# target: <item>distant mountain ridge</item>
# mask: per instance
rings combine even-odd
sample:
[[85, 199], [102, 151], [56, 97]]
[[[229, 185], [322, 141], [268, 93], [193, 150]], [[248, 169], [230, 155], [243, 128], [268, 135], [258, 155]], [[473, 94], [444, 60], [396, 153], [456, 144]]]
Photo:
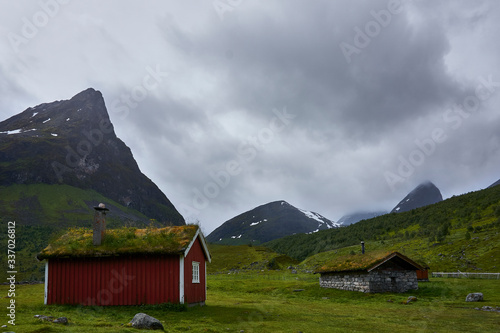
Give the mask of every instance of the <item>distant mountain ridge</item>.
[[488, 187], [489, 188], [499, 185], [500, 185], [500, 180], [497, 181]]
[[419, 185], [414, 189], [402, 200], [392, 209], [391, 213], [397, 213], [404, 212], [421, 207], [437, 203], [443, 201], [442, 195], [440, 191], [433, 183], [428, 181], [423, 183]]
[[322, 230], [331, 229], [341, 225], [332, 221], [317, 213], [296, 208], [285, 201], [281, 200], [262, 205], [235, 217], [225, 222], [206, 237], [209, 242], [214, 243], [233, 245], [266, 242], [271, 240], [298, 233], [312, 233]]
[[0, 172], [0, 186], [8, 186], [18, 184], [64, 184], [86, 190], [93, 190], [124, 206], [138, 211], [146, 216], [163, 224], [184, 225], [185, 221], [173, 205], [155, 184], [141, 172], [129, 148], [116, 136], [101, 93], [90, 88], [67, 100], [45, 103], [28, 109], [0, 123], [0, 161], [2, 165]]
[[[420, 184], [401, 200], [391, 211], [391, 213], [396, 213], [403, 212], [439, 202], [443, 200], [440, 190], [431, 182], [427, 181]], [[345, 215], [338, 220], [338, 223], [345, 226], [356, 223], [360, 221], [369, 219], [389, 213], [385, 211], [378, 211], [376, 212], [358, 212]]]
[[370, 219], [378, 216], [383, 215], [389, 213], [386, 211], [379, 211], [375, 212], [357, 212], [345, 215], [340, 218], [337, 222], [337, 223], [343, 225], [341, 226], [345, 226], [356, 223], [362, 220]]
[[[354, 246], [348, 250], [360, 251], [360, 240], [364, 241], [368, 252], [376, 248], [394, 251], [405, 251], [412, 247], [413, 253], [427, 258], [431, 269], [447, 269], [451, 271], [481, 268], [485, 271], [496, 271], [498, 263], [493, 258], [499, 258], [500, 250], [498, 246], [500, 239], [500, 186], [489, 188], [452, 197], [437, 203], [406, 212], [384, 215], [333, 230], [327, 230], [312, 234], [298, 234], [271, 241], [262, 245], [301, 261], [316, 253]], [[450, 266], [443, 267], [443, 255], [450, 259]]]

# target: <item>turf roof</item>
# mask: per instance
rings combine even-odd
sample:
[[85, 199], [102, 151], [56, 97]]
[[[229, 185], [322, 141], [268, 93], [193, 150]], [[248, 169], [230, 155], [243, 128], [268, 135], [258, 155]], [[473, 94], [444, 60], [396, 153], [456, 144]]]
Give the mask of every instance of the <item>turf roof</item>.
[[180, 254], [187, 248], [199, 229], [197, 225], [187, 225], [159, 228], [148, 228], [144, 229], [130, 228], [107, 229], [105, 238], [100, 246], [93, 246], [93, 231], [88, 228], [72, 228], [65, 234], [41, 251], [36, 257], [40, 260], [53, 258], [70, 257], [93, 257], [144, 254]]
[[326, 262], [323, 266], [316, 270], [316, 273], [333, 273], [338, 272], [361, 271], [368, 271], [389, 260], [396, 258], [399, 262], [404, 261], [408, 266], [413, 266], [419, 269], [423, 269], [423, 267], [398, 252], [389, 253], [391, 252], [380, 252], [369, 252], [364, 254], [360, 254], [341, 256], [336, 257]]

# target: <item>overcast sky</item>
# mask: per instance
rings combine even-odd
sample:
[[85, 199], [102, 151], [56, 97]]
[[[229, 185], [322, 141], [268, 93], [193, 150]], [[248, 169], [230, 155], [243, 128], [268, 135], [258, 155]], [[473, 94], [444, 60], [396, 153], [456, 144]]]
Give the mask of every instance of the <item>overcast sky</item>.
[[392, 209], [408, 192], [426, 179], [436, 183], [445, 198], [489, 186], [500, 178], [500, 42], [500, 1], [396, 1], [310, 0], [122, 1], [82, 1], [72, 0], [10, 1], [0, 0], [0, 121], [40, 103], [68, 99], [89, 86], [102, 92], [117, 135], [130, 147], [143, 173], [154, 181], [189, 222], [199, 221], [207, 234], [225, 221], [256, 206], [281, 199], [297, 207], [317, 212], [333, 220], [357, 210]]

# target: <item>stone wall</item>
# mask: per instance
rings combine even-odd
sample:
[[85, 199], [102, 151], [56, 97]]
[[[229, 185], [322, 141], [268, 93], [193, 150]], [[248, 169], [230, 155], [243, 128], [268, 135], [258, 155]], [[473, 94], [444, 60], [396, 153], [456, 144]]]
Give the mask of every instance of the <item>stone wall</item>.
[[406, 271], [380, 270], [370, 272], [370, 292], [399, 292], [397, 293], [405, 292], [409, 290], [414, 290], [418, 289], [418, 285], [416, 271], [412, 271], [408, 270]]
[[320, 277], [320, 286], [324, 288], [331, 288], [354, 291], [367, 292], [405, 292], [414, 289], [418, 289], [417, 276], [415, 271], [395, 270], [375, 270], [370, 272], [330, 273], [323, 273]]
[[345, 290], [365, 292], [370, 292], [370, 277], [368, 273], [361, 272], [359, 273], [351, 272], [353, 273], [325, 273], [321, 274], [320, 279], [320, 287], [327, 288], [331, 288]]

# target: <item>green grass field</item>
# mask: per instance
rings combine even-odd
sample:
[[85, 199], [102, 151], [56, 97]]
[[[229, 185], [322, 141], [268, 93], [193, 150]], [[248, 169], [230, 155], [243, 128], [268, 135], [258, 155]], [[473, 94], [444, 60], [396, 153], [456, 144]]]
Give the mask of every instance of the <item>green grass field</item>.
[[[371, 294], [319, 288], [317, 275], [307, 274], [293, 274], [283, 271], [254, 271], [237, 274], [223, 274], [209, 275], [207, 306], [169, 310], [165, 307], [143, 307], [139, 306], [115, 307], [45, 306], [43, 302], [44, 285], [18, 285], [16, 293], [16, 326], [6, 328], [0, 331], [29, 332], [142, 332], [126, 326], [136, 313], [144, 312], [162, 321], [167, 332], [378, 332], [500, 332], [500, 313], [474, 310], [475, 307], [491, 306], [500, 307], [500, 280], [458, 279], [433, 279], [429, 282], [419, 283], [419, 290], [402, 294]], [[71, 324], [67, 326], [41, 322], [33, 316], [37, 314], [57, 317], [66, 316]], [[469, 292], [483, 292], [486, 300], [478, 303], [466, 303], [465, 298]], [[6, 297], [8, 286], [0, 286], [0, 307], [4, 313], [10, 300]], [[416, 296], [419, 301], [406, 305], [401, 303], [410, 296]], [[2, 315], [3, 319], [0, 325], [7, 324], [6, 316]]]

